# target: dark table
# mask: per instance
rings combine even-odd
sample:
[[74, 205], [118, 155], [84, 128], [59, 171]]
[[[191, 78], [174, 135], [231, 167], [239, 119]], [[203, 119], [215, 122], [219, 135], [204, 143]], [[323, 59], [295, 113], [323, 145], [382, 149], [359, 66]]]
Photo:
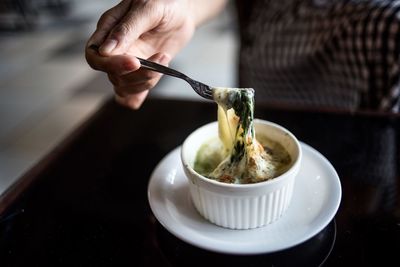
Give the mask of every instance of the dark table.
[[320, 151], [333, 165], [339, 174], [343, 192], [341, 204], [335, 218], [318, 234], [304, 243], [280, 252], [253, 256], [236, 256], [220, 254], [200, 249], [180, 241], [162, 227], [154, 217], [149, 207], [147, 196], [148, 180], [157, 163], [170, 151], [181, 144], [187, 135], [199, 126], [216, 119], [216, 105], [210, 103], [149, 99], [139, 111], [133, 111], [120, 107], [110, 100], [104, 104], [100, 110], [24, 176], [0, 198], [0, 266], [204, 266], [339, 266], [391, 266], [399, 264], [400, 240], [400, 202], [399, 147], [400, 117], [395, 115], [307, 111], [269, 108], [260, 105], [256, 107], [256, 117], [276, 122], [291, 130], [299, 139]]

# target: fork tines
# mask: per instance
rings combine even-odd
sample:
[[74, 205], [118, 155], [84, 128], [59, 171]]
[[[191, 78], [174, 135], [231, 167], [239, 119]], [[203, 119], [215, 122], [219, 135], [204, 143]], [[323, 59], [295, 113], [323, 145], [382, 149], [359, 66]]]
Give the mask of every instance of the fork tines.
[[196, 86], [195, 87], [197, 88], [194, 88], [197, 93], [201, 96], [208, 99], [213, 100], [213, 96], [212, 87], [211, 87], [200, 82], [197, 82]]

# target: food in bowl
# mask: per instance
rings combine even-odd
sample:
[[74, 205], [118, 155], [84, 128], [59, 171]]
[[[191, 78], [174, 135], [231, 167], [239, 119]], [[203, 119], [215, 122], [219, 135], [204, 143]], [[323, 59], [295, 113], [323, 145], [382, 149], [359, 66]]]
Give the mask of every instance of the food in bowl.
[[[281, 170], [276, 169], [275, 177], [256, 182], [242, 183], [247, 178], [234, 178], [243, 181], [230, 183], [213, 178], [206, 177], [207, 175], [202, 174], [203, 170], [207, 173], [213, 172], [213, 166], [219, 166], [225, 159], [226, 154], [232, 158], [232, 153], [217, 151], [226, 149], [220, 137], [230, 133], [226, 125], [221, 125], [221, 115], [218, 116], [218, 122], [212, 122], [197, 129], [186, 138], [181, 148], [181, 159], [185, 174], [188, 179], [191, 198], [195, 207], [204, 218], [217, 225], [233, 229], [249, 229], [263, 226], [274, 222], [280, 218], [288, 208], [291, 200], [296, 176], [300, 168], [302, 153], [299, 143], [295, 136], [286, 129], [274, 123], [262, 120], [253, 120], [252, 114], [245, 119], [251, 119], [250, 137], [251, 136], [269, 149], [284, 148], [284, 161], [290, 158], [290, 162], [284, 164]], [[246, 141], [246, 136], [240, 134], [245, 132], [240, 129], [239, 138]], [[230, 135], [231, 141], [238, 137]], [[228, 114], [225, 118], [236, 118]], [[246, 165], [248, 161], [239, 161]], [[242, 152], [247, 153], [243, 146]], [[247, 167], [241, 164], [240, 168]], [[227, 113], [232, 112], [227, 109]]]
[[265, 136], [257, 136], [253, 125], [254, 115], [254, 90], [250, 88], [214, 88], [214, 99], [218, 105], [218, 113], [219, 139], [209, 140], [199, 149], [194, 168], [198, 172], [208, 178], [217, 180], [221, 182], [238, 184], [255, 183], [271, 179], [278, 176], [287, 170], [291, 161], [290, 155], [281, 144], [277, 143]]
[[[243, 171], [240, 165], [231, 163], [229, 152], [226, 149], [218, 137], [212, 139], [207, 141], [202, 145], [197, 153], [196, 160], [194, 164], [194, 170], [205, 177], [227, 183], [235, 183], [239, 184], [256, 183], [274, 178], [282, 174], [290, 167], [291, 157], [285, 148], [279, 143], [272, 140], [266, 136], [261, 135], [257, 135], [257, 139], [265, 153], [262, 154], [263, 158], [263, 169], [259, 171], [254, 170], [257, 166], [250, 161], [247, 165], [250, 166]], [[257, 157], [248, 157], [253, 160], [258, 159]], [[237, 166], [230, 167], [235, 164]]]

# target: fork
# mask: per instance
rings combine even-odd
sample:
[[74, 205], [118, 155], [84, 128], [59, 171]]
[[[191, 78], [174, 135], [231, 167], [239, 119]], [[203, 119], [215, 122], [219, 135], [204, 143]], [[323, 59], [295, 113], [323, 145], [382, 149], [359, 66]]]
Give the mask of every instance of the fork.
[[171, 68], [158, 64], [157, 63], [140, 58], [136, 57], [139, 59], [142, 68], [162, 73], [171, 76], [179, 78], [184, 80], [189, 83], [196, 93], [204, 98], [211, 100], [213, 100], [213, 87], [209, 86], [205, 84], [195, 80], [180, 72]]
[[[171, 68], [158, 64], [154, 62], [137, 57], [141, 64], [142, 68], [154, 71], [182, 79], [189, 83], [196, 93], [202, 97], [211, 100], [213, 100], [213, 87], [209, 86], [205, 84], [195, 80], [180, 72]], [[93, 44], [88, 48], [90, 48], [97, 52], [98, 53], [99, 46], [94, 44]]]

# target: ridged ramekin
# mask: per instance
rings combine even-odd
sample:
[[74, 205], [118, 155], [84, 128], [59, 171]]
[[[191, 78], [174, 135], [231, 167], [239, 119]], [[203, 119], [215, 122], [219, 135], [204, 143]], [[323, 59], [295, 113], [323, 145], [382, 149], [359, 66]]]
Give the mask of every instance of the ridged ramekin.
[[186, 138], [182, 146], [181, 153], [181, 159], [184, 171], [189, 181], [190, 194], [194, 205], [200, 214], [209, 221], [220, 226], [233, 229], [248, 229], [260, 227], [271, 223], [279, 219], [287, 209], [291, 201], [294, 186], [295, 178], [299, 170], [302, 154], [300, 145], [296, 137], [286, 129], [272, 122], [256, 119], [254, 123], [257, 135], [263, 135], [279, 143], [285, 147], [289, 153], [292, 159], [290, 168], [283, 174], [273, 179], [259, 183], [249, 184], [228, 184], [209, 179], [197, 173], [193, 168], [197, 152], [204, 143], [214, 137], [218, 137], [218, 125], [216, 121], [205, 125], [197, 129]]

